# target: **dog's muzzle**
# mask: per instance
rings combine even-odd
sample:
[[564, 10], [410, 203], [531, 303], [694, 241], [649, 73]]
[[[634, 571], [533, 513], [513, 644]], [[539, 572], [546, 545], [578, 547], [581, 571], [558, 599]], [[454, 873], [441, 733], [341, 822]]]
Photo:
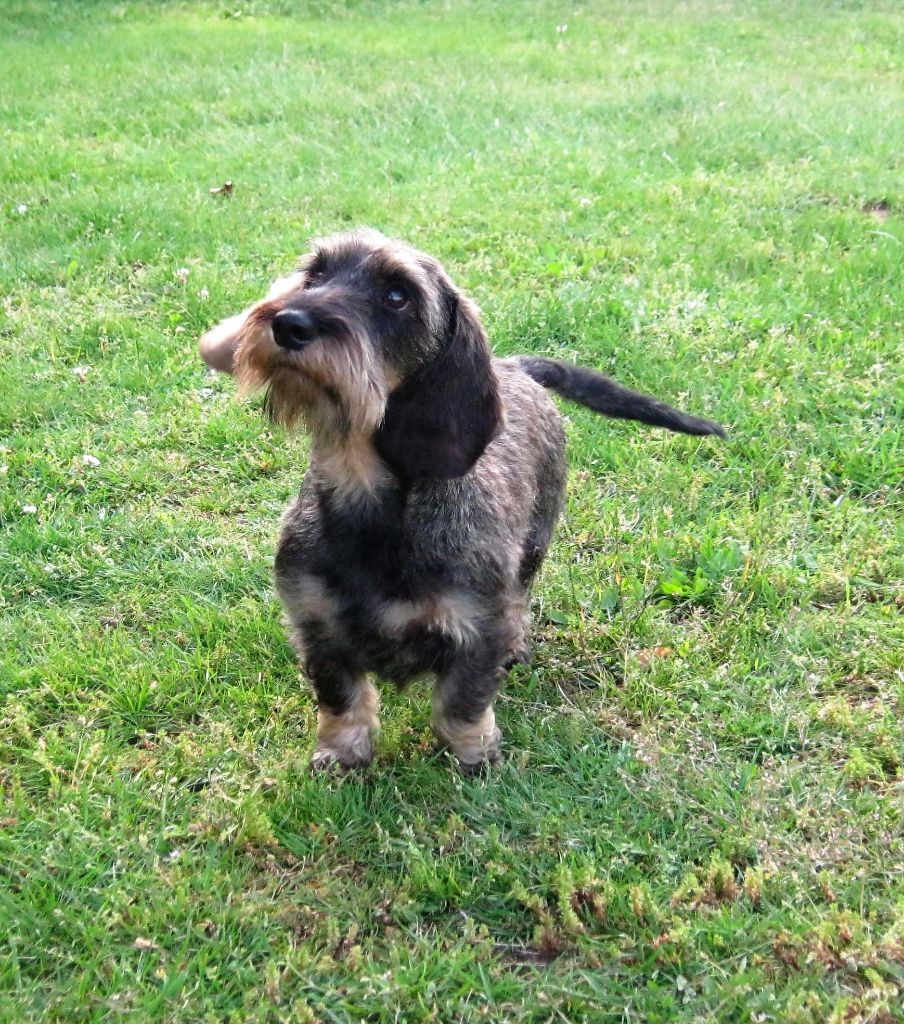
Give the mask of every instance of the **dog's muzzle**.
[[305, 347], [318, 333], [318, 326], [313, 315], [304, 310], [287, 308], [277, 312], [273, 318], [272, 327], [275, 343], [282, 348], [291, 351], [298, 351]]

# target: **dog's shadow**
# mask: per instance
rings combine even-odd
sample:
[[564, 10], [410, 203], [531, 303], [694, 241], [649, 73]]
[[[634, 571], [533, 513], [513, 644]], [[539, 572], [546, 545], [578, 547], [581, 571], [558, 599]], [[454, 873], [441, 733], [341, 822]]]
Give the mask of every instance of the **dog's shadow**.
[[587, 716], [592, 710], [578, 707], [534, 721], [517, 693], [498, 705], [506, 739], [503, 759], [474, 773], [464, 772], [452, 754], [433, 739], [427, 720], [429, 701], [418, 691], [395, 694], [387, 686], [384, 691], [384, 723], [389, 726], [387, 738], [379, 742], [374, 763], [362, 769], [312, 772], [302, 764], [293, 785], [284, 790], [271, 811], [280, 840], [296, 855], [316, 855], [324, 828], [336, 844], [360, 851], [362, 841], [372, 845], [376, 834], [389, 841], [418, 834], [428, 843], [431, 828], [439, 835], [450, 816], [461, 820], [474, 833], [488, 830], [513, 837], [535, 834], [539, 823], [561, 818], [569, 830], [598, 817], [608, 802], [620, 803], [632, 798], [624, 766], [634, 757], [626, 742], [599, 734], [588, 737]]

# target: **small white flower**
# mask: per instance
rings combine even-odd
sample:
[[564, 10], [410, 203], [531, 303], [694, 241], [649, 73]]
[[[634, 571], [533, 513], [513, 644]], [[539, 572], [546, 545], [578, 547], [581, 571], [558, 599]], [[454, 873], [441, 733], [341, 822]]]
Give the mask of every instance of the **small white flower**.
[[22, 512], [26, 514], [34, 514], [37, 512], [37, 508], [34, 504], [29, 504], [22, 507]]
[[214, 395], [214, 389], [210, 387], [204, 387], [198, 390], [198, 395], [202, 400], [206, 400], [210, 398]]
[[588, 207], [592, 205], [592, 199], [587, 197], [582, 197], [579, 201], [579, 205], [582, 207]]
[[175, 272], [175, 276], [178, 281], [183, 284], [186, 282], [190, 272], [189, 269], [185, 267], [180, 267]]
[[89, 371], [89, 367], [81, 366], [75, 366], [71, 371], [81, 382], [85, 382]]
[[568, 28], [568, 24], [563, 24], [556, 27], [556, 32], [561, 34], [566, 32]]
[[23, 203], [16, 206], [16, 212], [21, 215], [24, 215], [28, 210], [28, 205]]
[[100, 466], [100, 460], [92, 455], [86, 453], [82, 455], [82, 462], [84, 465], [96, 468]]
[[186, 329], [184, 326], [180, 325], [175, 327], [174, 333], [184, 333]]
[[209, 299], [209, 291], [206, 287], [200, 289], [199, 293], [199, 297], [203, 300]]

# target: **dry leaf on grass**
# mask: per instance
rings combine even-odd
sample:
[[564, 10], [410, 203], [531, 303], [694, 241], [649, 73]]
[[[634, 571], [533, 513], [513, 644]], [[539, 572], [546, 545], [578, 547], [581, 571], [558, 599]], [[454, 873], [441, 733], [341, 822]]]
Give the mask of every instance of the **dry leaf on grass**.
[[637, 656], [638, 663], [643, 667], [650, 665], [654, 659], [659, 658], [664, 659], [670, 657], [673, 653], [673, 648], [666, 646], [658, 646], [651, 649], [645, 649], [638, 651]]

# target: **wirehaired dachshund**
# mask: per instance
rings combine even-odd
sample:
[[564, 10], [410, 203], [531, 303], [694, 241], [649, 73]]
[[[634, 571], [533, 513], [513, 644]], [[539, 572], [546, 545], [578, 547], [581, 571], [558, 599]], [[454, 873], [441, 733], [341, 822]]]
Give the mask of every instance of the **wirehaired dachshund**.
[[313, 766], [358, 766], [371, 761], [379, 698], [369, 675], [403, 684], [422, 674], [433, 675], [432, 728], [467, 770], [499, 757], [501, 737], [492, 706], [507, 666], [528, 658], [529, 590], [547, 551], [563, 502], [566, 468], [564, 423], [546, 389], [610, 417], [621, 417], [695, 435], [725, 434], [717, 423], [685, 414], [654, 398], [633, 392], [595, 371], [535, 355], [494, 359], [476, 305], [458, 290], [435, 258], [372, 230], [359, 230], [318, 241], [293, 274], [276, 282], [263, 300], [215, 327], [200, 340], [201, 355], [211, 367], [234, 374], [242, 391], [264, 389], [267, 415], [287, 428], [301, 420], [313, 438], [310, 462], [300, 493], [284, 515], [275, 563], [275, 580], [301, 664], [316, 693], [319, 720]]

